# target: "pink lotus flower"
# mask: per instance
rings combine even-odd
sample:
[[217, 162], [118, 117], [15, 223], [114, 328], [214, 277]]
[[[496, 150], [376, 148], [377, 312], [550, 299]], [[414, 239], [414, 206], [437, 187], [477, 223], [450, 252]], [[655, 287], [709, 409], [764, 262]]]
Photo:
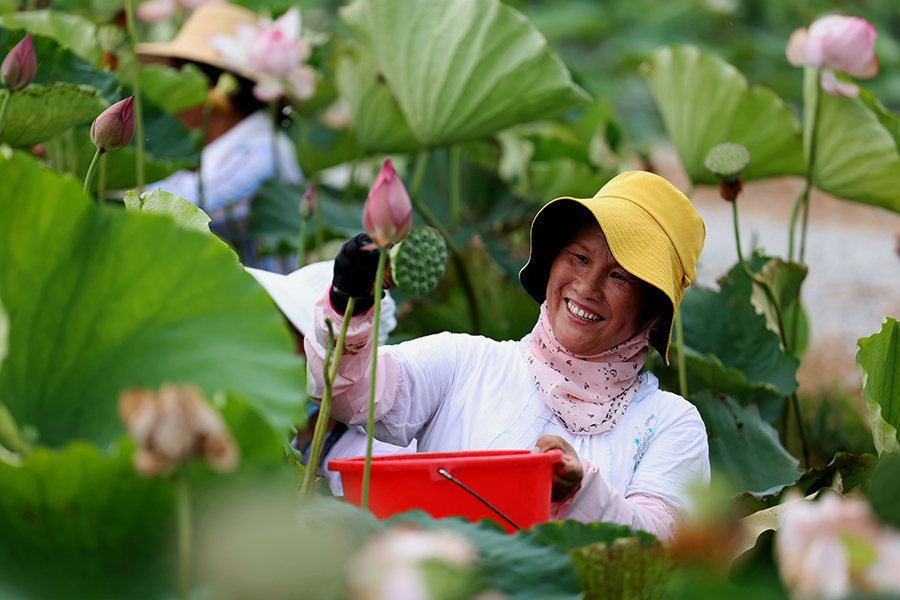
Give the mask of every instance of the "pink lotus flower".
[[384, 163], [376, 178], [375, 182], [370, 191], [364, 206], [362, 224], [364, 229], [376, 245], [380, 247], [386, 247], [401, 240], [410, 232], [412, 220], [412, 205], [407, 191], [393, 167], [389, 157]]
[[21, 41], [13, 47], [0, 66], [0, 81], [11, 91], [17, 91], [23, 89], [32, 82], [36, 74], [37, 64], [31, 33], [27, 33]]
[[795, 598], [841, 598], [855, 591], [882, 592], [900, 592], [900, 533], [888, 529], [876, 521], [867, 502], [856, 499], [845, 499], [836, 494], [829, 494], [817, 502], [801, 500], [795, 497], [783, 505], [782, 522], [775, 539], [775, 554], [781, 577], [785, 585]]
[[237, 68], [253, 71], [259, 74], [260, 78], [253, 90], [254, 96], [262, 102], [274, 101], [286, 93], [301, 101], [314, 96], [316, 85], [315, 71], [303, 63], [312, 53], [312, 44], [300, 36], [302, 28], [300, 10], [293, 6], [274, 22], [263, 19], [254, 27], [243, 24], [238, 26], [235, 36], [221, 35], [212, 36], [209, 41], [224, 60]]
[[90, 134], [91, 140], [101, 153], [118, 150], [128, 146], [134, 137], [135, 129], [135, 123], [133, 107], [134, 95], [116, 103], [107, 109], [96, 118], [92, 125]]
[[821, 81], [823, 89], [829, 94], [844, 97], [856, 97], [860, 91], [857, 85], [839, 80], [836, 76], [837, 71], [859, 78], [867, 79], [875, 76], [878, 71], [878, 60], [874, 53], [874, 44], [877, 37], [877, 32], [872, 24], [862, 18], [831, 15], [817, 20], [810, 26], [808, 31], [804, 28], [797, 29], [790, 37], [786, 52], [789, 62], [795, 66], [810, 66], [822, 70]]

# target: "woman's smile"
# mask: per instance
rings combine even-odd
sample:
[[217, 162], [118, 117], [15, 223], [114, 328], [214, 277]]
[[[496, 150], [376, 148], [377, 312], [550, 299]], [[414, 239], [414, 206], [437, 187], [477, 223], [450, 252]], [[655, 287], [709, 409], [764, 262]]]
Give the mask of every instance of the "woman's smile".
[[566, 301], [566, 307], [571, 314], [581, 319], [589, 321], [598, 321], [602, 319], [602, 317], [583, 308], [578, 306], [575, 302], [567, 298]]

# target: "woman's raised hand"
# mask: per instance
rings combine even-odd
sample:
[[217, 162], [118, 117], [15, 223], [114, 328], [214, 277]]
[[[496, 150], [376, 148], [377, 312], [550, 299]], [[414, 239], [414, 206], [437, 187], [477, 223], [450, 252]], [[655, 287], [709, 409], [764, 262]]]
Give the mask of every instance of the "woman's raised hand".
[[573, 447], [560, 436], [552, 435], [542, 435], [538, 439], [531, 453], [542, 453], [555, 449], [561, 450], [563, 454], [563, 461], [553, 465], [554, 471], [553, 475], [551, 500], [555, 502], [564, 500], [578, 488], [584, 475], [583, 467], [580, 459]]

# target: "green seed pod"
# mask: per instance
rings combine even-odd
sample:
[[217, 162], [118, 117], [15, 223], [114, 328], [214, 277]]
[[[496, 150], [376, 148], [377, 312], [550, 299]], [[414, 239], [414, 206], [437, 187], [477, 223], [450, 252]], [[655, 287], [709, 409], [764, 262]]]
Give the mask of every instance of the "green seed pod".
[[445, 240], [435, 229], [425, 226], [415, 228], [401, 243], [391, 247], [390, 254], [391, 276], [395, 285], [405, 294], [415, 297], [424, 297], [433, 291], [445, 274], [448, 253]]

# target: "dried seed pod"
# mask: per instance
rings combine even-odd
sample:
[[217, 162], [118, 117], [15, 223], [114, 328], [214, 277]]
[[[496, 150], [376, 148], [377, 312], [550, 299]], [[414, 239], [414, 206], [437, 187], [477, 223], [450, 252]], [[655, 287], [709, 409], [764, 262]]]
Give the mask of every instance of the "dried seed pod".
[[193, 386], [164, 385], [158, 390], [134, 389], [123, 392], [119, 400], [119, 416], [138, 446], [133, 460], [137, 471], [147, 477], [159, 475], [171, 467], [183, 465], [196, 457], [204, 458], [212, 468], [221, 471], [234, 470], [238, 461], [238, 449], [219, 413], [206, 402], [198, 389]]

